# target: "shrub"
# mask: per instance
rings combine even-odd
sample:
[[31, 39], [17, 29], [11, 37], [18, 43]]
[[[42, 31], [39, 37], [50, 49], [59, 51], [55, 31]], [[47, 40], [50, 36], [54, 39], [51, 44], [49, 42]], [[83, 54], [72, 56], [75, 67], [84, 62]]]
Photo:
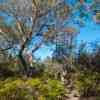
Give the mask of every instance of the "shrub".
[[48, 98], [48, 100], [53, 100], [57, 99], [57, 97], [64, 94], [64, 87], [61, 82], [60, 82], [57, 80], [49, 80], [51, 79], [47, 80], [47, 83], [43, 84], [41, 84], [40, 89], [41, 93], [42, 92], [44, 96]]
[[59, 96], [63, 95], [64, 91], [64, 88], [61, 82], [57, 80], [47, 79], [49, 80], [43, 80], [39, 78], [34, 78], [34, 79], [32, 78], [24, 80], [20, 79], [13, 79], [12, 78], [2, 81], [0, 81], [0, 100], [56, 100], [58, 96]]
[[76, 88], [79, 92], [81, 96], [99, 96], [100, 94], [100, 73], [88, 71], [87, 72], [83, 72], [79, 73], [77, 78], [75, 82], [75, 86]]

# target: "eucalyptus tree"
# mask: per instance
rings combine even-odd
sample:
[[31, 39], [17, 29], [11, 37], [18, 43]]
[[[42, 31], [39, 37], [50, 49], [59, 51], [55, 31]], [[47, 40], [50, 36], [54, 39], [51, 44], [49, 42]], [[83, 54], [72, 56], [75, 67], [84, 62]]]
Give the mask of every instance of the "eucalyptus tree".
[[[69, 7], [65, 2], [64, 0], [8, 0], [6, 1], [4, 0], [4, 2], [0, 3], [0, 12], [4, 13], [8, 16], [13, 17], [11, 18], [15, 21], [9, 25], [6, 24], [5, 20], [0, 22], [1, 23], [0, 26], [0, 51], [9, 53], [8, 52], [13, 49], [17, 49], [18, 56], [24, 68], [24, 71], [27, 71], [29, 65], [27, 65], [27, 60], [25, 60], [26, 49], [31, 43], [32, 38], [37, 35], [42, 35], [43, 37], [43, 38], [39, 44], [35, 46], [32, 50], [32, 54], [33, 53], [40, 48], [43, 43], [52, 42], [54, 42], [57, 34], [64, 31], [66, 27], [64, 25], [65, 21], [68, 20], [71, 11]], [[11, 53], [13, 53], [12, 51]]]

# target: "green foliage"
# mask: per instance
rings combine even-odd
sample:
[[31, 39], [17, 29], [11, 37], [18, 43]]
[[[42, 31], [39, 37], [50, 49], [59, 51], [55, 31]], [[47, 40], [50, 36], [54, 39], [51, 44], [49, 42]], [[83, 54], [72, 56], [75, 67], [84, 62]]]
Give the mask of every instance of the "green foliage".
[[86, 72], [80, 72], [77, 77], [75, 81], [75, 86], [77, 90], [78, 90], [82, 97], [83, 96], [99, 96], [100, 94], [100, 83], [99, 85], [100, 81], [100, 73], [88, 71], [84, 71]]
[[53, 79], [60, 79], [61, 78], [61, 74], [63, 71], [63, 67], [62, 63], [58, 63], [55, 59], [55, 61], [53, 61], [49, 59], [47, 59], [44, 63], [46, 67], [45, 67], [43, 75], [45, 75], [42, 77], [46, 78], [47, 77], [48, 78], [49, 77]]
[[60, 96], [62, 94], [63, 96], [64, 92], [64, 88], [62, 84], [62, 83], [57, 80], [50, 80], [50, 79], [46, 81], [48, 82], [40, 86], [40, 90], [45, 96], [46, 98], [47, 96], [48, 100], [53, 100], [57, 99], [57, 96]]
[[32, 78], [24, 80], [22, 79], [15, 79], [9, 78], [9, 79], [2, 81], [0, 81], [0, 100], [53, 100], [57, 99], [58, 96], [63, 95], [64, 91], [64, 87], [63, 87], [62, 83], [57, 80], [47, 79], [49, 80], [43, 80], [38, 78], [32, 79]]
[[[29, 96], [28, 91], [27, 90], [23, 88], [25, 86], [22, 80], [19, 79], [15, 80], [10, 81], [12, 80], [7, 80], [5, 83], [5, 80], [1, 88], [0, 89], [0, 99], [3, 100], [1, 99], [6, 100], [11, 100], [15, 99], [20, 100], [31, 100], [33, 99], [28, 99], [27, 96]], [[30, 94], [30, 96], [31, 96], [31, 95]]]
[[92, 96], [99, 97], [100, 99], [100, 66], [99, 68], [100, 64], [100, 51], [99, 47], [100, 49], [99, 44], [98, 46], [96, 42], [95, 47], [92, 47], [93, 51], [92, 52], [88, 52], [86, 48], [85, 49], [85, 44], [82, 44], [80, 48], [79, 49], [79, 54], [75, 56], [77, 57], [77, 58], [75, 66], [78, 66], [74, 68], [77, 70], [76, 71], [76, 75], [77, 73], [75, 80], [75, 86], [76, 88], [79, 92], [81, 96]]

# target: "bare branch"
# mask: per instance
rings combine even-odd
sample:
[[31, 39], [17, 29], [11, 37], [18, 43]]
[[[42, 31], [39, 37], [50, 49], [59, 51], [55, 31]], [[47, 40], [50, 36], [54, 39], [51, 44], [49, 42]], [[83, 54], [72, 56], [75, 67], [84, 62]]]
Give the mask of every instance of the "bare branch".
[[13, 48], [13, 46], [10, 47], [2, 49], [0, 47], [0, 51], [6, 51]]

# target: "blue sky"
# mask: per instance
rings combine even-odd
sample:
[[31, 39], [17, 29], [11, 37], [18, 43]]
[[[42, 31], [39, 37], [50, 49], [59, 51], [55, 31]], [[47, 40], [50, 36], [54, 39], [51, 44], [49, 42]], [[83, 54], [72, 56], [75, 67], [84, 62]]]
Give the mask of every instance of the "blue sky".
[[87, 24], [84, 28], [80, 28], [80, 33], [77, 38], [79, 40], [77, 41], [83, 40], [88, 42], [92, 42], [96, 40], [100, 40], [100, 24], [95, 24], [97, 23], [93, 22], [93, 20], [89, 21], [88, 20]]

